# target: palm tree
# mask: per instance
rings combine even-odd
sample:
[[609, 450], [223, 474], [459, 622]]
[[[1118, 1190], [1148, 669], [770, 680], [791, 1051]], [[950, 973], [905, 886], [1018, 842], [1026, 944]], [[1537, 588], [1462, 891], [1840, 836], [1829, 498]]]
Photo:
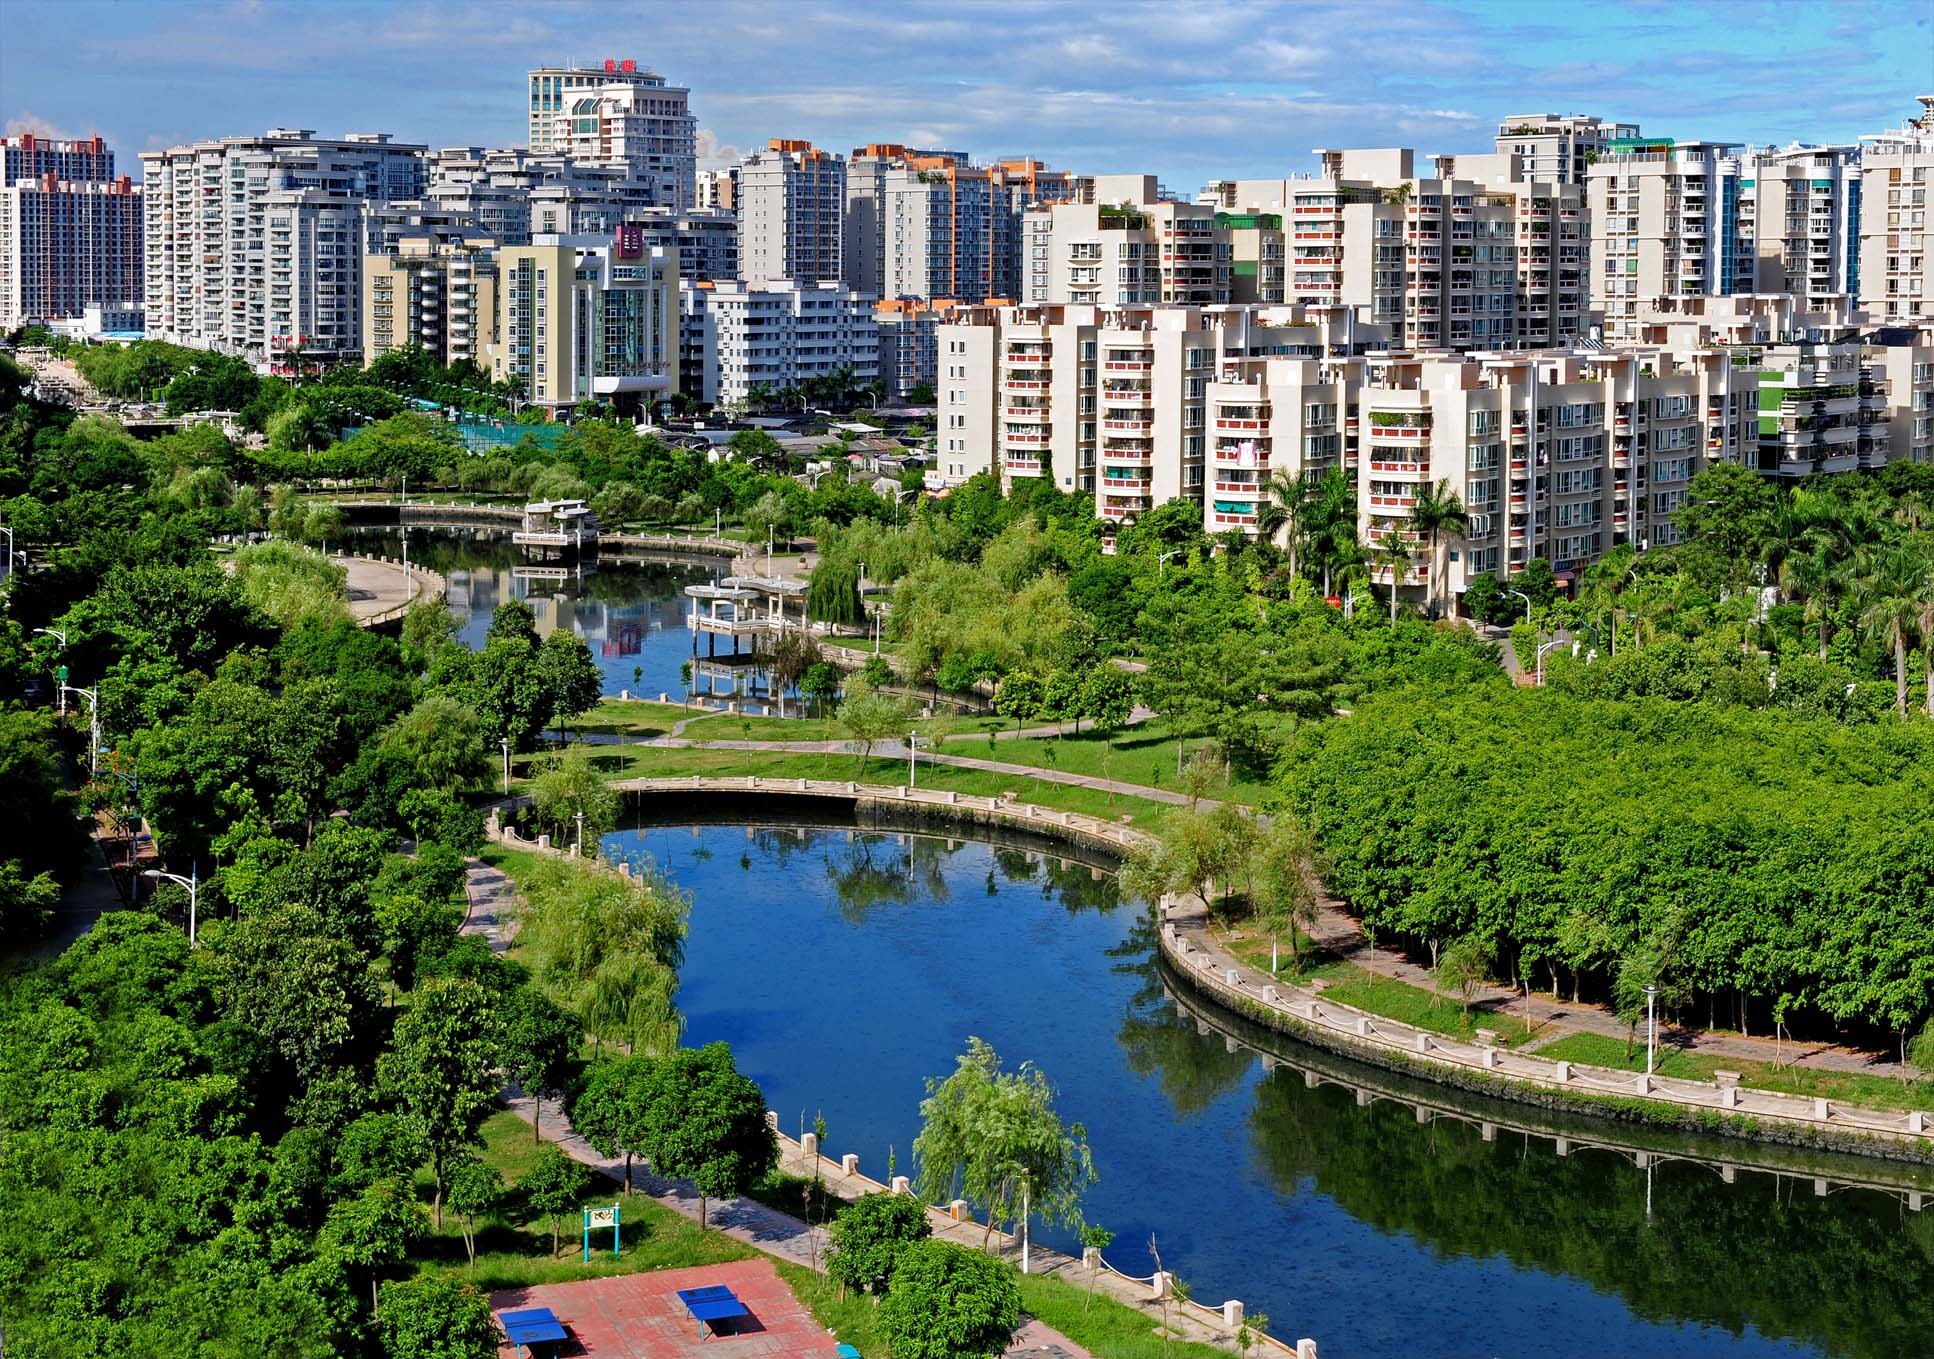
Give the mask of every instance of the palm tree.
[[1271, 471], [1264, 485], [1265, 501], [1259, 510], [1257, 520], [1258, 532], [1265, 537], [1280, 538], [1276, 545], [1287, 551], [1292, 578], [1297, 574], [1298, 556], [1302, 529], [1301, 520], [1303, 509], [1310, 499], [1310, 488], [1299, 475], [1287, 468], [1278, 468]]
[[1909, 649], [1921, 619], [1921, 597], [1927, 588], [1926, 571], [1913, 552], [1899, 546], [1871, 552], [1864, 562], [1859, 591], [1862, 606], [1861, 623], [1870, 635], [1894, 651], [1897, 709], [1904, 717], [1907, 707], [1907, 662]]
[[1340, 467], [1330, 467], [1306, 493], [1298, 515], [1298, 527], [1314, 564], [1320, 565], [1324, 596], [1332, 594], [1332, 577], [1346, 543], [1355, 545], [1356, 497], [1354, 484]]
[[1390, 598], [1390, 617], [1393, 625], [1396, 621], [1398, 590], [1405, 576], [1413, 566], [1412, 554], [1409, 546], [1395, 530], [1385, 532], [1372, 556], [1373, 564], [1380, 568], [1388, 568], [1391, 573]]
[[[1426, 583], [1426, 599], [1434, 617], [1436, 612], [1436, 600], [1446, 581], [1448, 545], [1451, 537], [1461, 537], [1468, 526], [1469, 516], [1467, 510], [1447, 479], [1440, 479], [1434, 485], [1427, 483], [1419, 487], [1414, 497], [1409, 521], [1411, 529], [1430, 544], [1430, 576]], [[1450, 597], [1452, 616], [1455, 617], [1455, 596]]]
[[1915, 595], [1917, 615], [1916, 619], [1925, 663], [1927, 690], [1925, 712], [1928, 717], [1934, 718], [1934, 552], [1923, 552], [1922, 557], [1922, 582]]

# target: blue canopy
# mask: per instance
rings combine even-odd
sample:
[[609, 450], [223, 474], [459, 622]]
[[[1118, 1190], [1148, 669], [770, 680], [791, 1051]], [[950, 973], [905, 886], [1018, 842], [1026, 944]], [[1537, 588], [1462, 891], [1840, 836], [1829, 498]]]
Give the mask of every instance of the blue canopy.
[[516, 1345], [525, 1346], [537, 1342], [560, 1341], [568, 1338], [567, 1332], [550, 1309], [541, 1307], [501, 1313], [499, 1319], [508, 1339]]

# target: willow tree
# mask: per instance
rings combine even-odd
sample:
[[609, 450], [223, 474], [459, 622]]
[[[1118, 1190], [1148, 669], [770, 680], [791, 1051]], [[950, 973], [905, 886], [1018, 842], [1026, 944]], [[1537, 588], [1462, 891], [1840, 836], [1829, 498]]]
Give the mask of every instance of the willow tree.
[[1079, 1197], [1096, 1178], [1083, 1124], [1064, 1124], [1054, 1107], [1055, 1090], [1046, 1075], [1029, 1061], [1012, 1072], [1003, 1070], [997, 1052], [981, 1038], [971, 1037], [952, 1074], [943, 1079], [929, 1078], [920, 1108], [923, 1126], [914, 1143], [918, 1191], [929, 1202], [947, 1199], [957, 1191], [986, 1210], [985, 1242], [999, 1222], [1019, 1217], [1024, 1251], [1031, 1216], [1076, 1229], [1080, 1227]]

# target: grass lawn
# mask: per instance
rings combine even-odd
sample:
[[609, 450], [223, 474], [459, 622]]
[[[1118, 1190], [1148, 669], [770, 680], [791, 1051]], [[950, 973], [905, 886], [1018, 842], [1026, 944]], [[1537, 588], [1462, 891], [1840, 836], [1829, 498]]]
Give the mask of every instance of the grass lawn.
[[[1156, 721], [1104, 735], [1092, 732], [1053, 738], [987, 740], [985, 730], [989, 719], [975, 719], [970, 728], [973, 736], [956, 736], [945, 744], [945, 753], [997, 760], [1159, 788], [1175, 789], [1178, 743], [1189, 752], [1212, 745], [1207, 739], [1193, 738], [1181, 744]], [[1230, 785], [1216, 787], [1209, 796], [1254, 805], [1273, 789], [1267, 784], [1237, 778]]]
[[532, 868], [540, 860], [538, 852], [511, 849], [496, 843], [486, 843], [478, 853], [477, 857], [486, 864], [499, 869], [514, 880], [518, 879]]
[[1098, 1292], [1091, 1301], [1084, 1283], [1072, 1282], [1083, 1270], [1066, 1279], [1035, 1275], [1019, 1276], [1024, 1311], [1096, 1354], [1113, 1359], [1228, 1359], [1228, 1351], [1209, 1345], [1183, 1341], [1165, 1342], [1159, 1332], [1159, 1317], [1152, 1317]]
[[[702, 774], [724, 776], [757, 775], [769, 777], [851, 781], [896, 787], [906, 779], [905, 761], [875, 756], [862, 767], [859, 756], [745, 751], [628, 747], [597, 751], [593, 758], [598, 768], [614, 779], [650, 776], [665, 777]], [[1024, 801], [1126, 823], [1142, 830], [1159, 831], [1179, 808], [1135, 797], [1036, 781], [1028, 776], [923, 764], [918, 773], [920, 786], [956, 790], [964, 795], [997, 796], [1012, 790]]]
[[[443, 1227], [420, 1239], [410, 1257], [419, 1270], [440, 1266], [486, 1290], [754, 1258], [759, 1251], [719, 1232], [700, 1229], [696, 1223], [646, 1197], [619, 1193], [616, 1182], [595, 1175], [579, 1207], [620, 1204], [622, 1253], [612, 1256], [608, 1233], [588, 1264], [582, 1259], [582, 1216], [575, 1208], [560, 1221], [560, 1253], [553, 1254], [548, 1219], [529, 1214], [520, 1201], [515, 1183], [529, 1169], [537, 1154], [530, 1125], [508, 1111], [500, 1111], [484, 1123], [481, 1158], [501, 1174], [510, 1188], [501, 1211], [476, 1226], [477, 1260], [469, 1264], [458, 1220], [446, 1210]], [[427, 1206], [432, 1194], [432, 1181], [421, 1171], [416, 1185]]]
[[[1812, 1097], [1822, 1097], [1866, 1108], [1902, 1110], [1927, 1107], [1934, 1102], [1934, 1080], [1905, 1083], [1892, 1077], [1797, 1066], [1778, 1067], [1774, 1063], [1696, 1052], [1662, 1044], [1655, 1055], [1655, 1074], [1709, 1082], [1717, 1070], [1739, 1071], [1744, 1086]], [[1535, 1048], [1536, 1055], [1615, 1069], [1643, 1071], [1645, 1064], [1645, 1038], [1641, 1027], [1628, 1058], [1625, 1039], [1579, 1032]], [[1795, 1044], [1796, 1053], [1807, 1045]]]
[[568, 730], [574, 734], [580, 732], [609, 736], [622, 736], [628, 739], [648, 739], [668, 734], [674, 723], [682, 719], [704, 717], [705, 713], [701, 710], [678, 704], [663, 704], [647, 701], [606, 698], [587, 713], [572, 722]]

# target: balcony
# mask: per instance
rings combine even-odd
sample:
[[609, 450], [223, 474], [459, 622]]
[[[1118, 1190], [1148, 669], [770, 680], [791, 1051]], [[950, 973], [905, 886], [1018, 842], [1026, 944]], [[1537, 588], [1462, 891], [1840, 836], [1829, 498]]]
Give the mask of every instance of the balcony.
[[1101, 365], [1105, 372], [1138, 373], [1147, 373], [1153, 370], [1153, 362], [1149, 359], [1128, 359], [1110, 358]]
[[1050, 418], [1051, 412], [1049, 407], [1010, 406], [1003, 409], [1006, 419], [1038, 423], [1047, 422]]
[[1155, 425], [1152, 418], [1132, 418], [1110, 417], [1100, 421], [1103, 430], [1110, 432], [1147, 435]]

